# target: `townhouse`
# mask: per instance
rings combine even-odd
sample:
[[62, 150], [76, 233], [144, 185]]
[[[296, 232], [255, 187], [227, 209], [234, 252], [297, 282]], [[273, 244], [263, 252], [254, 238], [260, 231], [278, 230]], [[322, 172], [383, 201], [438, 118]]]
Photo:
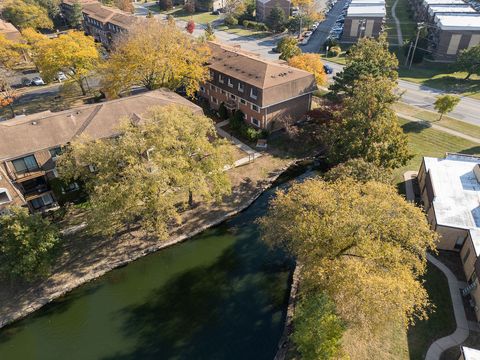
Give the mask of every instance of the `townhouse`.
[[218, 109], [222, 104], [231, 112], [238, 110], [243, 112], [246, 123], [260, 129], [275, 130], [282, 126], [281, 120], [287, 118], [298, 119], [311, 109], [312, 94], [317, 88], [313, 74], [305, 71], [288, 66], [283, 62], [275, 62], [263, 59], [256, 55], [242, 50], [238, 47], [233, 47], [213, 42], [209, 42], [212, 53], [208, 66], [210, 71], [210, 79], [200, 87], [199, 95], [208, 101], [211, 108]]
[[410, 4], [413, 11], [413, 18], [419, 22], [426, 21], [428, 16], [428, 10], [430, 6], [444, 5], [449, 6], [464, 6], [467, 4], [462, 0], [410, 0]]
[[[101, 43], [106, 49], [110, 49], [114, 42], [115, 38], [123, 33], [125, 33], [142, 19], [131, 14], [112, 7], [105, 6], [97, 1], [87, 0], [81, 0], [83, 20], [83, 28], [86, 34], [92, 36], [97, 41]], [[61, 9], [66, 18], [67, 14], [72, 11], [75, 0], [63, 0]]]
[[476, 314], [478, 320], [480, 321], [480, 290], [477, 277], [480, 271], [480, 157], [461, 154], [448, 154], [443, 158], [436, 158], [424, 157], [418, 175], [418, 182], [421, 196], [428, 221], [432, 228], [440, 234], [440, 240], [437, 246], [440, 249], [458, 252], [463, 265], [463, 270], [469, 283], [462, 291], [462, 295], [468, 299]]
[[62, 148], [77, 137], [84, 136], [88, 139], [97, 139], [113, 137], [119, 134], [119, 127], [122, 121], [129, 118], [137, 121], [141, 120], [142, 116], [149, 108], [174, 104], [188, 107], [196, 113], [202, 113], [201, 108], [173, 92], [165, 90], [156, 90], [141, 94], [96, 104], [87, 105], [60, 112], [54, 113], [49, 111], [15, 118], [0, 122], [0, 191], [0, 212], [10, 205], [26, 206], [32, 211], [46, 211], [57, 206], [67, 198], [69, 193], [79, 191], [79, 184], [59, 184], [58, 175], [55, 168], [56, 157], [62, 152]]
[[385, 20], [386, 13], [385, 0], [352, 0], [348, 8], [344, 23], [343, 33], [341, 38], [342, 42], [351, 43], [356, 43], [360, 37], [378, 37], [382, 31]]
[[256, 0], [256, 17], [257, 21], [261, 22], [265, 22], [270, 14], [271, 10], [278, 5], [284, 12], [287, 19], [290, 16], [292, 5], [290, 0]]

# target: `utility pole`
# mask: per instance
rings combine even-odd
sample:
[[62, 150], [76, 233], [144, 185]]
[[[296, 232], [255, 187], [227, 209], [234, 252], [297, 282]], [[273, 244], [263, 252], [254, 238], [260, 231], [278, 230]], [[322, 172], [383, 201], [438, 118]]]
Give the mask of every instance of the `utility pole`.
[[412, 65], [414, 56], [417, 46], [419, 38], [420, 32], [420, 30], [424, 28], [424, 23], [422, 22], [423, 23], [418, 23], [418, 25], [416, 39], [412, 54], [410, 61], [409, 68], [410, 70]]
[[408, 66], [408, 62], [412, 48], [413, 45], [411, 41], [410, 41], [409, 45], [409, 49], [406, 57], [404, 65], [405, 67]]

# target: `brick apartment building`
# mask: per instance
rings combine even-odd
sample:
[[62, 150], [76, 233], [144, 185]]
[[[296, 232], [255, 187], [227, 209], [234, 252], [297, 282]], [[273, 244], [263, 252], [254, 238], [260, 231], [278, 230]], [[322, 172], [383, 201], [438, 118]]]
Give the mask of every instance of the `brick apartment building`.
[[102, 103], [87, 105], [56, 113], [48, 111], [12, 119], [0, 122], [0, 190], [0, 212], [10, 205], [28, 206], [31, 211], [45, 211], [56, 206], [63, 194], [78, 190], [78, 184], [71, 184], [61, 189], [60, 194], [52, 186], [57, 175], [55, 168], [55, 161], [62, 148], [77, 137], [83, 135], [90, 139], [107, 138], [118, 135], [118, 128], [122, 120], [126, 118], [140, 119], [147, 109], [156, 106], [164, 106], [174, 104], [188, 107], [197, 113], [202, 113], [201, 108], [173, 92], [165, 90], [157, 90]]
[[279, 119], [291, 117], [296, 120], [310, 110], [312, 94], [317, 88], [313, 74], [276, 62], [265, 60], [256, 55], [231, 46], [209, 42], [212, 53], [209, 65], [211, 79], [201, 86], [199, 95], [208, 100], [211, 108], [218, 109], [222, 102], [229, 111], [241, 110], [245, 116], [245, 122], [257, 128], [273, 130], [281, 126]]
[[464, 6], [467, 4], [462, 0], [410, 0], [410, 5], [412, 9], [413, 13], [413, 18], [418, 22], [422, 22], [427, 21], [428, 17], [428, 11], [430, 6], [436, 6], [440, 5], [445, 6]]
[[[86, 34], [94, 37], [96, 41], [100, 42], [105, 48], [109, 49], [112, 47], [114, 39], [119, 35], [128, 31], [128, 30], [142, 19], [131, 14], [115, 8], [104, 6], [97, 1], [89, 0], [81, 0], [83, 20], [83, 28]], [[65, 17], [72, 11], [74, 0], [63, 0], [61, 9]]]
[[271, 10], [278, 5], [284, 12], [287, 19], [290, 16], [292, 5], [290, 0], [256, 0], [256, 17], [257, 21], [261, 22], [265, 22], [270, 14]]
[[351, 43], [356, 43], [360, 37], [378, 37], [382, 31], [386, 12], [385, 2], [381, 0], [352, 0], [348, 8], [345, 20], [343, 33], [341, 38], [342, 42]]
[[480, 320], [480, 290], [477, 277], [480, 271], [480, 157], [460, 154], [446, 154], [445, 158], [434, 158], [424, 157], [418, 175], [418, 180], [421, 196], [428, 221], [432, 228], [440, 234], [440, 240], [437, 247], [442, 250], [454, 251], [459, 253], [463, 268], [468, 284], [462, 291], [463, 296], [467, 297], [474, 310], [478, 320]]

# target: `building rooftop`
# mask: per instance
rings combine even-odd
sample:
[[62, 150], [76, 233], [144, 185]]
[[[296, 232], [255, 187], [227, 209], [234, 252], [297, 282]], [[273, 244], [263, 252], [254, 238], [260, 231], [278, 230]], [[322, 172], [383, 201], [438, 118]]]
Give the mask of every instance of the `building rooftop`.
[[350, 4], [350, 6], [354, 6], [371, 5], [383, 5], [385, 4], [385, 0], [352, 0]]
[[466, 3], [462, 0], [423, 0], [423, 3], [425, 7], [429, 6], [430, 5], [465, 5]]
[[96, 1], [92, 2], [88, 1], [83, 6], [82, 12], [86, 14], [90, 17], [103, 23], [109, 22], [113, 24], [117, 25], [123, 28], [127, 28], [131, 26], [137, 22], [138, 18], [132, 14], [123, 11], [119, 9], [114, 8], [105, 6]]
[[446, 5], [443, 4], [439, 5], [430, 5], [428, 9], [428, 14], [433, 15], [436, 13], [441, 13], [445, 15], [447, 15], [450, 13], [476, 13], [476, 10], [469, 5], [465, 4], [461, 5], [460, 4], [456, 5]]
[[458, 30], [469, 30], [471, 31], [476, 30], [480, 30], [480, 13], [470, 14], [447, 14], [439, 13], [435, 15], [435, 22], [441, 30], [447, 30], [451, 31]]
[[21, 39], [21, 35], [17, 28], [12, 24], [3, 20], [0, 17], [0, 34], [4, 35], [6, 39], [11, 40], [19, 40]]
[[47, 111], [30, 115], [17, 117], [13, 119], [0, 122], [0, 160], [10, 159], [68, 143], [77, 136], [84, 135], [92, 139], [106, 138], [116, 135], [121, 122], [126, 118], [131, 117], [139, 118], [150, 108], [156, 106], [164, 106], [174, 104], [187, 106], [197, 113], [202, 113], [202, 109], [179, 95], [170, 91], [161, 89], [101, 103], [86, 105], [59, 112], [53, 112]]
[[480, 157], [458, 154], [447, 154], [445, 158], [438, 158], [424, 157], [425, 171], [430, 173], [430, 177], [433, 191], [433, 206], [437, 224], [440, 225], [470, 230], [476, 250], [480, 255], [480, 183], [474, 172], [474, 168], [480, 164]]
[[378, 5], [360, 4], [362, 5], [354, 6], [349, 6], [349, 7], [347, 11], [347, 17], [382, 17], [386, 16], [386, 10], [385, 5]]
[[475, 349], [462, 346], [461, 349], [465, 360], [480, 360], [480, 350]]
[[209, 68], [230, 76], [261, 89], [263, 89], [287, 83], [293, 80], [304, 78], [309, 78], [313, 76], [311, 73], [277, 62], [272, 61], [261, 58], [257, 55], [243, 50], [239, 48], [226, 45], [215, 42], [208, 42], [212, 53]]

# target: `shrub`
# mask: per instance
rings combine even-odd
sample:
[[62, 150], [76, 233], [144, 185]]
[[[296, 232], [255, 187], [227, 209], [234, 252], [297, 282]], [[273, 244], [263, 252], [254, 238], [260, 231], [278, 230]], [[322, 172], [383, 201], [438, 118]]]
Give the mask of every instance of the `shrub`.
[[336, 39], [332, 38], [327, 38], [327, 39], [324, 44], [324, 50], [328, 46], [329, 49], [333, 47], [337, 47], [338, 45], [338, 41]]
[[338, 46], [333, 46], [329, 49], [328, 54], [328, 56], [331, 56], [335, 57], [339, 56], [341, 52], [341, 48]]
[[186, 2], [183, 8], [186, 12], [190, 13], [194, 13], [195, 11], [195, 5], [193, 1], [189, 1], [187, 2]]
[[173, 5], [173, 1], [171, 0], [159, 0], [158, 3], [160, 9], [164, 11], [172, 9]]
[[252, 127], [246, 126], [246, 130], [244, 134], [241, 135], [244, 135], [248, 140], [253, 141], [258, 140], [262, 135], [262, 131], [260, 130], [256, 130], [256, 129]]
[[228, 112], [227, 108], [226, 108], [224, 103], [221, 103], [218, 110], [219, 116], [219, 117], [223, 119], [227, 119], [228, 117]]
[[238, 19], [236, 19], [233, 15], [229, 14], [231, 15], [227, 15], [224, 20], [224, 24], [228, 26], [233, 26], [238, 25]]

